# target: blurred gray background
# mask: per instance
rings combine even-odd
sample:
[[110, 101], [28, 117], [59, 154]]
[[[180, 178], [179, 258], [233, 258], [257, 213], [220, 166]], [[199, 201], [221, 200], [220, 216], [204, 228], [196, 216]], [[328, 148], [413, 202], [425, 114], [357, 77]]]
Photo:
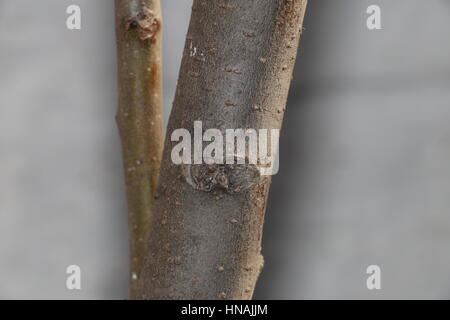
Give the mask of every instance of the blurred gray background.
[[[263, 245], [266, 266], [258, 283], [255, 299], [309, 299], [450, 298], [450, 42], [450, 2], [446, 0], [310, 0], [296, 69], [282, 135], [280, 172], [274, 179], [268, 208]], [[114, 120], [116, 105], [116, 77], [113, 0], [0, 0], [0, 298], [124, 299], [127, 294], [127, 224], [119, 141]], [[165, 111], [166, 120], [172, 103], [190, 12], [191, 0], [162, 0], [165, 25], [164, 33]], [[82, 291], [68, 291], [65, 286], [67, 265], [76, 264], [82, 268]], [[82, 31], [66, 30], [66, 9], [72, 3], [82, 7]], [[379, 4], [382, 10], [382, 30], [370, 31], [366, 28], [366, 9], [371, 4]], [[380, 265], [382, 272], [382, 290], [369, 291], [366, 287], [366, 267], [372, 264]]]

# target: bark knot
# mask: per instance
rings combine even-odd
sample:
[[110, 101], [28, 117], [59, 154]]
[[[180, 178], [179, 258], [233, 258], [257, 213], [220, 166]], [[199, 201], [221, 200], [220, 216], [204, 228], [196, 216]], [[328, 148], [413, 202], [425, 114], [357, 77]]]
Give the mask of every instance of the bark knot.
[[201, 164], [195, 165], [183, 165], [183, 174], [187, 183], [195, 189], [206, 192], [210, 192], [216, 189], [220, 189], [230, 194], [239, 193], [248, 189], [260, 181], [261, 177], [259, 167], [251, 164]]

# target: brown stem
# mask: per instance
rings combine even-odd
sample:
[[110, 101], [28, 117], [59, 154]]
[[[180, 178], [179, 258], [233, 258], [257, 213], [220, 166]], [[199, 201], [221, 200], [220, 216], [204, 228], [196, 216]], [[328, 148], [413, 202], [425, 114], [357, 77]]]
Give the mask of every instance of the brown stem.
[[[241, 128], [266, 129], [280, 129], [296, 56], [306, 4], [306, 0], [194, 0], [191, 20], [184, 52], [176, 96], [166, 136], [158, 193], [154, 208], [154, 219], [150, 229], [148, 245], [140, 282], [141, 299], [251, 299], [263, 262], [260, 252], [264, 215], [270, 182], [270, 177], [254, 177], [251, 166], [246, 168], [211, 166], [193, 170], [189, 165], [175, 165], [171, 159], [172, 148], [180, 142], [171, 142], [171, 133], [178, 128], [186, 128], [194, 138], [194, 121], [202, 121], [204, 130], [215, 128], [220, 130]], [[238, 179], [243, 187], [229, 189], [231, 179]], [[211, 179], [213, 172], [220, 174], [220, 183]], [[194, 185], [185, 172], [196, 175]], [[212, 182], [217, 188], [210, 188]]]
[[151, 220], [151, 209], [154, 193], [156, 189], [162, 152], [163, 135], [161, 109], [162, 99], [161, 64], [161, 16], [159, 0], [116, 0], [116, 32], [118, 52], [119, 105], [116, 119], [121, 136], [127, 195], [129, 222], [130, 254], [130, 298], [136, 298], [137, 281], [140, 276], [146, 240]]

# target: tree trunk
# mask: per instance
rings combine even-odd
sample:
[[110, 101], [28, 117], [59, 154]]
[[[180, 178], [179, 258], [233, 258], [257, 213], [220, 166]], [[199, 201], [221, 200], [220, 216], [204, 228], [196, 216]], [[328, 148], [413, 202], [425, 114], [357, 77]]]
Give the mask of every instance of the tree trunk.
[[136, 290], [144, 253], [147, 235], [151, 220], [151, 209], [154, 193], [156, 189], [163, 144], [163, 135], [161, 109], [162, 99], [161, 64], [161, 17], [159, 0], [116, 0], [116, 31], [118, 51], [119, 105], [117, 116], [117, 121], [121, 137], [126, 184], [129, 221], [130, 255], [130, 298], [136, 297]]
[[[215, 128], [220, 130], [241, 128], [266, 129], [280, 129], [296, 56], [306, 4], [306, 0], [194, 0], [191, 20], [186, 42], [175, 100], [167, 131], [159, 184], [140, 285], [141, 299], [251, 299], [255, 284], [263, 264], [261, 253], [261, 239], [265, 209], [271, 177], [258, 176], [251, 181], [241, 182], [243, 186], [231, 190], [226, 187], [216, 188], [203, 188], [192, 184], [192, 168], [188, 165], [175, 165], [171, 159], [171, 150], [178, 142], [171, 142], [171, 134], [177, 128], [187, 128], [194, 137], [194, 121], [202, 121], [203, 129]], [[244, 181], [248, 174], [236, 166], [228, 168], [225, 178], [230, 180], [241, 176]], [[202, 175], [198, 175], [194, 181], [207, 183]], [[216, 170], [212, 167], [208, 167], [209, 172]]]

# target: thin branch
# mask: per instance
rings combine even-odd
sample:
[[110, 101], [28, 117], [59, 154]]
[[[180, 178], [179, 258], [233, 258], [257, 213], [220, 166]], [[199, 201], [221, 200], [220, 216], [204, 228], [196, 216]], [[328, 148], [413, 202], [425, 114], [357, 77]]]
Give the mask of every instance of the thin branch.
[[159, 0], [116, 0], [116, 31], [118, 51], [119, 105], [116, 119], [121, 136], [127, 195], [129, 219], [130, 254], [130, 298], [136, 297], [136, 290], [145, 248], [145, 242], [151, 221], [151, 209], [154, 193], [156, 189], [162, 152], [163, 135], [161, 109], [162, 99], [161, 64], [161, 17]]

